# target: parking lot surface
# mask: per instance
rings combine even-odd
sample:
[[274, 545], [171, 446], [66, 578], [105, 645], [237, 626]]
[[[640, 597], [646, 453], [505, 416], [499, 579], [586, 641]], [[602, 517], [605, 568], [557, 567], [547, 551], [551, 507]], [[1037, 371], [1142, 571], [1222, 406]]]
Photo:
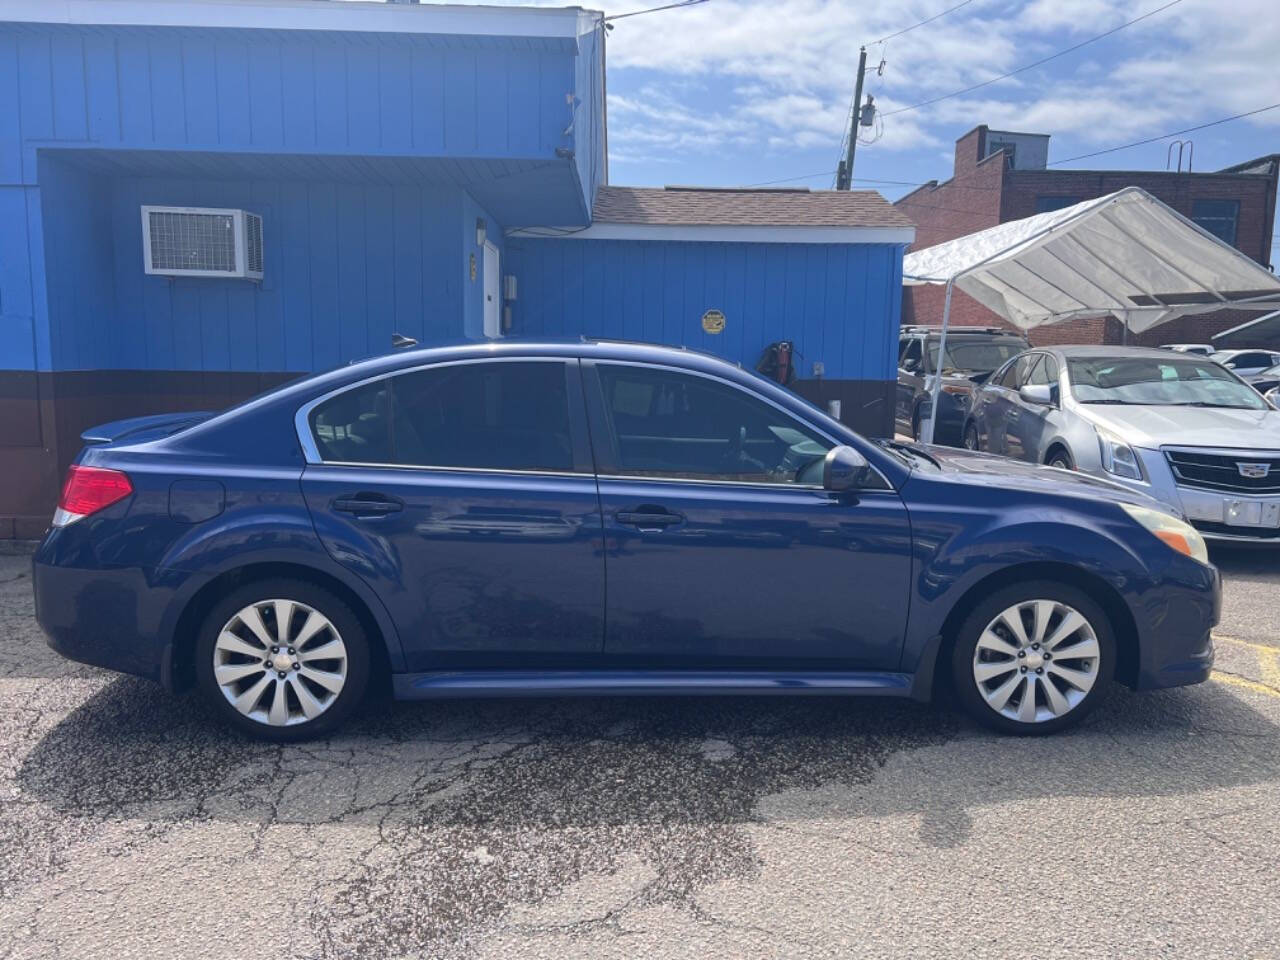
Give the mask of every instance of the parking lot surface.
[[1138, 696], [1119, 688], [1079, 732], [1041, 740], [992, 736], [943, 708], [865, 700], [704, 699], [491, 701], [402, 704], [366, 715], [331, 740], [284, 748], [249, 742], [217, 726], [193, 697], [172, 699], [152, 684], [67, 663], [48, 650], [33, 620], [27, 557], [0, 557], [0, 938], [0, 958], [128, 958], [665, 957], [1134, 956], [1273, 957], [1280, 951], [1280, 566], [1268, 552], [1218, 556], [1227, 584], [1214, 680], [1199, 687]]

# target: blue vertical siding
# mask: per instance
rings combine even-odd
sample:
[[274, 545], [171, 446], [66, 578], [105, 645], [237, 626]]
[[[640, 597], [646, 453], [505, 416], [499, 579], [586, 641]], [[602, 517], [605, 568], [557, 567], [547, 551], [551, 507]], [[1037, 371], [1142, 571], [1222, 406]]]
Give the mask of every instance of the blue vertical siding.
[[565, 97], [599, 76], [599, 48], [595, 34], [586, 35], [580, 54], [568, 43], [537, 48], [481, 37], [450, 39], [388, 35], [299, 34], [295, 37], [254, 34], [250, 31], [27, 28], [20, 32], [0, 26], [0, 60], [11, 79], [20, 68], [23, 82], [0, 85], [21, 93], [22, 136], [28, 141], [91, 142], [97, 146], [247, 150], [325, 151], [379, 155], [421, 153], [502, 158], [550, 158], [557, 147], [578, 145], [590, 166], [603, 149], [598, 93], [582, 91], [584, 129], [564, 137], [571, 113]]
[[[49, 327], [53, 345], [52, 369], [133, 369], [274, 372], [322, 369], [388, 349], [392, 331], [429, 341], [481, 335], [483, 260], [475, 243], [475, 218], [486, 218], [489, 235], [501, 244], [502, 224], [462, 191], [452, 187], [324, 182], [112, 178], [88, 172], [63, 159], [47, 156], [41, 167], [44, 237], [48, 250]], [[145, 204], [244, 207], [264, 216], [264, 282], [147, 276], [143, 272], [140, 207]], [[12, 369], [33, 369], [32, 319], [34, 312], [24, 234], [0, 230], [0, 290], [17, 315], [5, 314], [0, 334], [0, 360]], [[0, 188], [0, 216], [9, 204], [24, 217], [25, 190]], [[23, 241], [14, 256], [2, 245], [10, 237]], [[477, 278], [470, 280], [470, 252], [477, 257]]]
[[[508, 270], [518, 276], [520, 296], [514, 311], [513, 334], [529, 337], [579, 335], [641, 339], [695, 347], [753, 367], [768, 342], [792, 339], [799, 354], [798, 371], [806, 378], [812, 377], [815, 361], [824, 364], [826, 379], [894, 380], [893, 347], [900, 319], [902, 246], [894, 245], [764, 244], [512, 238], [508, 242]], [[725, 332], [714, 336], [702, 330], [701, 317], [709, 309], [721, 309], [726, 315]]]

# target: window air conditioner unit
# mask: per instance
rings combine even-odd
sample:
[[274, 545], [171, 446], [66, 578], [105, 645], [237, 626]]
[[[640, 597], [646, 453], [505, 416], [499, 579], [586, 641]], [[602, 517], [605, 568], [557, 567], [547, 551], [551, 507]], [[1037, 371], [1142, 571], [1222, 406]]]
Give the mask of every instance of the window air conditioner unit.
[[141, 206], [145, 273], [155, 275], [261, 280], [263, 276], [263, 237], [261, 216], [241, 209]]

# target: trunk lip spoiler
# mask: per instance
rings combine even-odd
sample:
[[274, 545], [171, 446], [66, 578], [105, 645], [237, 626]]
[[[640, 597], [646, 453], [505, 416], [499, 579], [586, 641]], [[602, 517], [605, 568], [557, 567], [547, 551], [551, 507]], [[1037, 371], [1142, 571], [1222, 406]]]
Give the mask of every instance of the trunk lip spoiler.
[[80, 436], [81, 442], [91, 445], [98, 445], [116, 442], [136, 434], [161, 428], [170, 428], [168, 433], [173, 433], [207, 419], [215, 415], [213, 411], [193, 411], [189, 412], [161, 414], [122, 419], [108, 422], [87, 429]]

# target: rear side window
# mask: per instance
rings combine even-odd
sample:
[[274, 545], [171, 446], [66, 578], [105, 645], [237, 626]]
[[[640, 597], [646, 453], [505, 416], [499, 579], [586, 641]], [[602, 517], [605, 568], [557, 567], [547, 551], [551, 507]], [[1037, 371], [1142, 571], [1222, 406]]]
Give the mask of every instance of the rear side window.
[[667, 370], [604, 364], [598, 366], [616, 469], [624, 475], [773, 483], [820, 482], [820, 465], [831, 444], [811, 429], [775, 407], [732, 386], [708, 378]]
[[462, 364], [405, 374], [395, 378], [393, 432], [394, 462], [405, 465], [570, 472], [573, 466], [564, 363], [536, 361]]
[[323, 460], [371, 464], [393, 464], [435, 467], [571, 472], [573, 468], [564, 363], [531, 361], [456, 364], [402, 374], [358, 387], [318, 405], [311, 415], [311, 429]]
[[311, 414], [311, 429], [322, 460], [359, 463], [391, 463], [389, 404], [389, 380], [380, 380], [345, 392], [318, 405]]

